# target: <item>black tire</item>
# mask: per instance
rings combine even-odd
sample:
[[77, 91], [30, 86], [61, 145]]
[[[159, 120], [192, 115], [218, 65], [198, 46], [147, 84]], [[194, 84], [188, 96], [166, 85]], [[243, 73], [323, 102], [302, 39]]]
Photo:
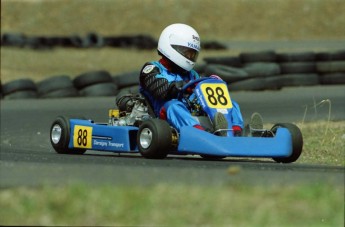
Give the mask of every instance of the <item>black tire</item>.
[[279, 89], [283, 87], [294, 86], [310, 86], [319, 85], [319, 78], [318, 74], [314, 74], [310, 73], [312, 74], [288, 74], [271, 77], [266, 78], [265, 81], [265, 88], [268, 89]]
[[134, 72], [129, 72], [121, 74], [115, 75], [113, 77], [113, 82], [117, 85], [119, 89], [126, 87], [132, 86], [134, 85], [138, 85], [139, 83], [139, 79], [140, 71], [132, 71]]
[[330, 74], [326, 74], [322, 75], [319, 77], [321, 85], [322, 84], [335, 84], [333, 85], [340, 84], [345, 84], [345, 73], [332, 73]]
[[316, 64], [317, 70], [320, 73], [332, 73], [345, 72], [345, 61], [331, 61], [327, 62], [319, 62]]
[[112, 78], [108, 71], [94, 71], [90, 72], [84, 73], [76, 77], [73, 81], [74, 86], [79, 90], [91, 85], [102, 83], [105, 83], [112, 82]]
[[290, 62], [288, 63], [281, 63], [280, 66], [282, 75], [283, 74], [288, 74], [305, 73], [315, 73], [316, 71], [316, 64], [313, 62]]
[[6, 100], [21, 99], [34, 99], [38, 98], [38, 95], [36, 91], [32, 91], [28, 90], [26, 91], [17, 91], [7, 95], [3, 98]]
[[252, 79], [248, 79], [241, 81], [230, 83], [228, 84], [228, 88], [230, 92], [233, 91], [237, 91], [252, 90], [256, 91], [265, 90], [266, 88], [265, 82], [265, 78], [250, 78]]
[[303, 146], [303, 139], [302, 134], [300, 130], [296, 125], [289, 123], [278, 123], [273, 126], [271, 130], [272, 132], [276, 133], [278, 128], [284, 128], [288, 129], [292, 137], [292, 143], [293, 149], [292, 153], [289, 157], [281, 158], [273, 158], [273, 160], [279, 163], [291, 163], [296, 161], [300, 156], [302, 152]]
[[104, 41], [106, 46], [114, 47], [127, 48], [131, 46], [131, 41], [132, 43], [131, 37], [127, 36], [121, 36], [115, 37], [111, 36], [109, 37], [104, 37]]
[[89, 96], [87, 97], [94, 96], [115, 96], [118, 92], [118, 88], [116, 84], [109, 82], [111, 83], [101, 83], [88, 86], [79, 91], [80, 95], [83, 96]]
[[41, 41], [45, 41], [44, 42], [43, 46], [44, 45], [50, 48], [58, 47], [59, 46], [63, 46], [65, 42], [66, 42], [64, 37], [55, 36], [51, 36], [49, 37], [45, 37], [45, 39]]
[[68, 117], [62, 116], [60, 116], [56, 118], [56, 119], [52, 124], [50, 130], [50, 140], [53, 147], [56, 152], [60, 154], [81, 154], [85, 153], [86, 149], [72, 149], [68, 148], [69, 143], [70, 139], [70, 122]]
[[172, 131], [169, 124], [166, 121], [158, 119], [151, 119], [143, 122], [140, 126], [137, 135], [137, 143], [139, 151], [143, 157], [151, 159], [164, 159], [167, 155], [171, 149], [172, 145]]
[[73, 87], [69, 87], [71, 88], [66, 88], [58, 90], [53, 91], [40, 96], [40, 98], [56, 98], [73, 97], [77, 97], [79, 96], [79, 92]]
[[58, 90], [74, 88], [74, 87], [73, 83], [69, 76], [63, 75], [61, 76], [57, 76], [46, 79], [37, 83], [37, 89], [40, 96], [41, 94], [41, 96], [54, 91]]
[[225, 82], [229, 83], [244, 80], [250, 78], [247, 72], [241, 69], [223, 65], [213, 64], [209, 64], [208, 66], [207, 64], [205, 71], [205, 75], [209, 76], [213, 74], [217, 75], [222, 78]]
[[338, 50], [340, 51], [328, 52], [321, 52], [316, 54], [316, 61], [340, 61], [345, 60], [345, 50]]
[[276, 62], [277, 56], [276, 58], [276, 53], [273, 51], [268, 50], [268, 51], [249, 52], [245, 52], [240, 54], [239, 56], [241, 60], [243, 63], [262, 62]]
[[201, 75], [205, 75], [205, 72], [207, 65], [206, 63], [197, 63], [194, 67], [193, 69], [201, 76]]
[[147, 50], [156, 48], [158, 43], [157, 42], [154, 38], [148, 35], [136, 35], [130, 38], [130, 43], [132, 47], [137, 47], [135, 48]]
[[87, 38], [88, 42], [92, 48], [93, 47], [99, 48], [104, 46], [104, 40], [102, 36], [96, 33], [89, 33], [86, 38]]
[[245, 66], [243, 68], [244, 71], [248, 73], [249, 77], [267, 77], [277, 75], [279, 75], [281, 72], [279, 64], [275, 63], [248, 63], [250, 64], [245, 64]]
[[207, 42], [202, 42], [201, 44], [201, 48], [204, 50], [226, 50], [227, 48], [228, 47], [224, 44], [217, 41], [205, 41]]
[[19, 79], [7, 83], [2, 86], [2, 93], [5, 95], [11, 94], [11, 93], [19, 91], [37, 91], [37, 88], [35, 83], [30, 79]]
[[301, 52], [299, 53], [278, 53], [277, 56], [277, 61], [280, 62], [311, 62], [315, 61], [316, 57], [314, 52]]
[[224, 57], [205, 57], [203, 60], [208, 64], [214, 64], [230, 66], [235, 67], [241, 67], [241, 61], [239, 57], [235, 56], [226, 56]]
[[119, 92], [118, 92], [116, 97], [121, 97], [121, 96], [130, 94], [131, 95], [135, 95], [139, 94], [139, 85], [135, 85], [133, 86], [132, 86], [120, 89]]
[[91, 44], [90, 43], [88, 38], [86, 37], [82, 37], [78, 35], [74, 35], [70, 37], [71, 42], [73, 47], [80, 48], [86, 48], [90, 47]]
[[37, 49], [37, 50], [46, 48], [48, 47], [44, 45], [44, 39], [46, 38], [42, 37], [28, 37], [26, 40], [26, 46], [33, 49]]
[[71, 37], [67, 36], [62, 36], [60, 37], [59, 38], [59, 44], [61, 47], [70, 48], [74, 47], [74, 43], [73, 45]]
[[6, 33], [2, 35], [1, 44], [1, 45], [5, 46], [9, 46], [24, 47], [26, 43], [26, 36], [24, 34], [18, 33], [20, 34], [12, 33]]

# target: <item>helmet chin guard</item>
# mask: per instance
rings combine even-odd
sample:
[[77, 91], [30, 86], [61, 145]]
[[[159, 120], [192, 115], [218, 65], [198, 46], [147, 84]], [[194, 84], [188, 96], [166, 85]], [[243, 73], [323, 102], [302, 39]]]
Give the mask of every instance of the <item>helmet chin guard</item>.
[[187, 25], [183, 24], [172, 24], [165, 28], [161, 34], [159, 39], [158, 46], [158, 51], [177, 65], [183, 69], [187, 71], [192, 70], [197, 60], [198, 54], [200, 50], [200, 38], [197, 32], [191, 27]]

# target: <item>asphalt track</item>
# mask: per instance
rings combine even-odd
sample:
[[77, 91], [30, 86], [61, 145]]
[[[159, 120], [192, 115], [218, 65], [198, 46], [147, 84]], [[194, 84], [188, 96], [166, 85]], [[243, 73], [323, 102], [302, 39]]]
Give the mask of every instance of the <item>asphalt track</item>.
[[[106, 122], [109, 108], [114, 107], [114, 98], [109, 97], [101, 98], [80, 98], [36, 100], [1, 100], [1, 134], [0, 167], [0, 187], [27, 186], [39, 186], [43, 184], [64, 185], [64, 184], [81, 182], [93, 185], [103, 184], [122, 185], [149, 185], [158, 183], [187, 184], [194, 184], [206, 186], [236, 184], [241, 183], [259, 185], [276, 184], [283, 185], [287, 184], [327, 182], [340, 186], [344, 186], [344, 168], [340, 167], [320, 165], [309, 165], [296, 163], [288, 164], [278, 164], [269, 159], [228, 158], [222, 161], [206, 161], [196, 156], [171, 156], [163, 160], [147, 160], [136, 154], [122, 155], [104, 152], [88, 151], [83, 156], [71, 155], [63, 155], [55, 153], [49, 141], [49, 131], [52, 121], [59, 115], [71, 115], [84, 116], [99, 122]], [[333, 120], [345, 120], [345, 86], [316, 86], [312, 87], [286, 88], [280, 91], [250, 92], [238, 92], [230, 94], [240, 105], [246, 122], [249, 118], [252, 112], [256, 111], [262, 114], [266, 123], [326, 120], [330, 117]]]

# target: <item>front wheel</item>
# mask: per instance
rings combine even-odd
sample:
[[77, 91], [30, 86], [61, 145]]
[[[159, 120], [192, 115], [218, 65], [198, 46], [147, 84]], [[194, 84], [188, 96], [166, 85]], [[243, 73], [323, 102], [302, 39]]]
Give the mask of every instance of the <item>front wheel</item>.
[[146, 158], [153, 159], [164, 159], [172, 147], [172, 130], [167, 122], [159, 119], [152, 119], [145, 121], [140, 125], [137, 136], [137, 140], [138, 148], [142, 156]]
[[271, 131], [275, 134], [278, 128], [284, 128], [288, 129], [291, 135], [292, 139], [292, 152], [290, 156], [289, 157], [281, 158], [273, 158], [273, 160], [279, 163], [290, 163], [294, 162], [298, 159], [302, 152], [303, 144], [303, 139], [302, 134], [300, 130], [296, 125], [289, 123], [278, 123], [280, 124], [276, 124], [272, 127]]
[[69, 118], [68, 118], [64, 116], [60, 116], [52, 123], [50, 131], [50, 140], [53, 147], [56, 152], [60, 154], [81, 154], [85, 153], [86, 149], [72, 149], [68, 148], [69, 143], [70, 139], [70, 123]]

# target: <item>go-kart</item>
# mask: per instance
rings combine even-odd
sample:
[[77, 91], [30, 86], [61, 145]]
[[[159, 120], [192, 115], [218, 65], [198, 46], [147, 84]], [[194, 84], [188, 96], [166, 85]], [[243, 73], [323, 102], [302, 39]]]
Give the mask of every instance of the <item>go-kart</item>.
[[[277, 123], [270, 129], [251, 129], [257, 135], [249, 134], [235, 137], [231, 131], [231, 126], [227, 129], [219, 129], [227, 132], [225, 136], [219, 136], [211, 130], [202, 130], [189, 126], [183, 127], [178, 131], [169, 125], [167, 121], [156, 118], [148, 101], [142, 94], [135, 95], [123, 95], [116, 100], [117, 108], [109, 110], [109, 118], [107, 123], [97, 123], [89, 119], [60, 116], [52, 123], [50, 133], [51, 144], [57, 153], [72, 154], [82, 154], [87, 150], [108, 151], [118, 153], [140, 153], [144, 158], [163, 159], [169, 154], [180, 155], [198, 155], [207, 159], [219, 159], [227, 157], [250, 157], [271, 158], [277, 162], [288, 163], [296, 161], [301, 154], [303, 145], [302, 134], [296, 125], [289, 123]], [[178, 98], [186, 103], [194, 116], [205, 129], [213, 129], [212, 118], [217, 112], [222, 112], [227, 119], [229, 119], [228, 112], [233, 106], [226, 83], [222, 80], [207, 78], [201, 78], [187, 84], [182, 88]]]

